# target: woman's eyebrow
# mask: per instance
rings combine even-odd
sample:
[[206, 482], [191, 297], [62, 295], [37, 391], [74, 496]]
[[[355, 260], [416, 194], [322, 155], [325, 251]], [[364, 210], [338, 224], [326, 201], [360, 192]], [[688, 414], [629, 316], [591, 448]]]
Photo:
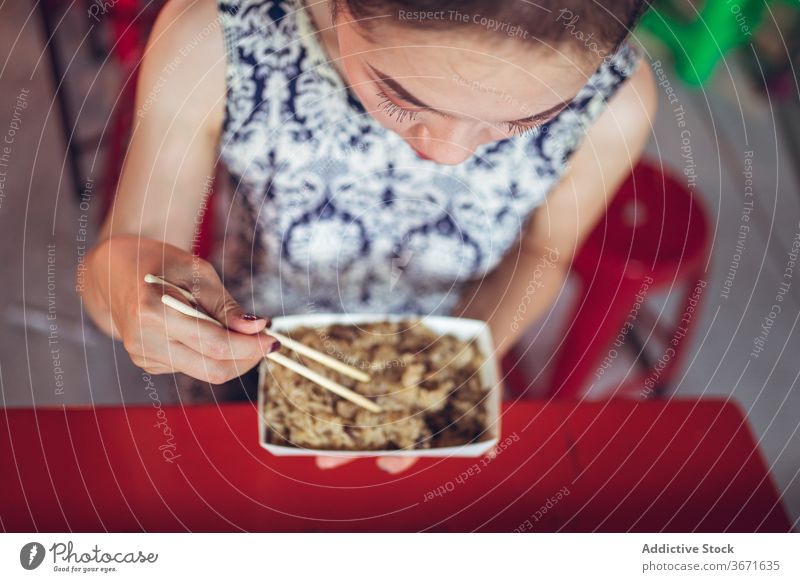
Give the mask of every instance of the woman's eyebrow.
[[[377, 80], [384, 84], [401, 99], [421, 109], [435, 112], [446, 117], [453, 117], [443, 112], [441, 112], [421, 101], [408, 91], [397, 81], [370, 65], [367, 65], [371, 71], [375, 74]], [[574, 98], [570, 98], [542, 112], [531, 115], [520, 119], [510, 121], [507, 123], [530, 123], [542, 120], [567, 107]]]

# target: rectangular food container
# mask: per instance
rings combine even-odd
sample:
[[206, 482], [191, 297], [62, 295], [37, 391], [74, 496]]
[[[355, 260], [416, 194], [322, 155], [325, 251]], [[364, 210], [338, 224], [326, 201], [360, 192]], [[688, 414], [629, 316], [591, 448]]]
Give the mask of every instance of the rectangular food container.
[[500, 432], [500, 413], [501, 389], [496, 359], [493, 354], [495, 349], [488, 325], [484, 321], [441, 316], [431, 316], [420, 318], [398, 315], [332, 314], [308, 314], [279, 317], [273, 320], [272, 328], [283, 333], [301, 327], [321, 328], [336, 324], [351, 325], [385, 322], [419, 321], [437, 334], [452, 335], [462, 340], [474, 340], [485, 360], [479, 372], [482, 383], [488, 393], [485, 403], [487, 410], [487, 439], [477, 443], [428, 449], [376, 451], [347, 451], [319, 450], [270, 444], [266, 442], [267, 427], [264, 416], [264, 388], [270, 377], [270, 366], [276, 365], [264, 359], [259, 369], [258, 408], [260, 445], [275, 456], [315, 456], [319, 455], [343, 457], [386, 456], [417, 457], [480, 457], [497, 444]]

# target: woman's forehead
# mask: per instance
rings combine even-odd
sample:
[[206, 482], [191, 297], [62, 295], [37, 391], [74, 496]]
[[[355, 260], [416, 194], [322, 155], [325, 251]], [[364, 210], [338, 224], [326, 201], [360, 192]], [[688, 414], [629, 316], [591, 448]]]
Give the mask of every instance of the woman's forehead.
[[396, 35], [386, 36], [384, 43], [368, 39], [347, 43], [374, 79], [388, 78], [426, 105], [438, 110], [450, 111], [488, 121], [512, 121], [542, 112], [575, 95], [595, 69], [597, 64], [559, 50], [520, 42], [497, 44], [473, 41], [468, 38], [454, 39], [452, 34], [444, 35], [439, 42], [429, 33], [409, 36], [409, 42], [398, 42]]

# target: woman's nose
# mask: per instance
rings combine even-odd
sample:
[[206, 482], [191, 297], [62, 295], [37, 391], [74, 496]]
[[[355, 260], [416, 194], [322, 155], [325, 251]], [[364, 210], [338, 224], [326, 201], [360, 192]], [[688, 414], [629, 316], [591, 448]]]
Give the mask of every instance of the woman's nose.
[[463, 162], [471, 157], [479, 143], [477, 135], [465, 124], [448, 122], [433, 125], [419, 124], [417, 131], [406, 139], [420, 157], [431, 160], [444, 165], [455, 165]]

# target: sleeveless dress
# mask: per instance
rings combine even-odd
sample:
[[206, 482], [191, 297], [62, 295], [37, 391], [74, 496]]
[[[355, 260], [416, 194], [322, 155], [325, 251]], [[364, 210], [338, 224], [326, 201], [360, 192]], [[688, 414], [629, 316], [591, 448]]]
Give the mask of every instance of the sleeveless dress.
[[227, 101], [219, 156], [233, 183], [233, 198], [226, 217], [221, 269], [227, 288], [252, 312], [271, 316], [315, 312], [365, 312], [427, 315], [449, 313], [456, 305], [467, 283], [490, 273], [521, 235], [532, 211], [543, 202], [564, 171], [567, 161], [610, 98], [640, 62], [640, 54], [626, 42], [598, 68], [572, 102], [561, 113], [532, 133], [481, 146], [472, 158], [454, 167], [422, 159], [396, 134], [380, 126], [350, 92], [320, 45], [311, 19], [301, 0], [220, 0], [219, 15], [225, 41]]

